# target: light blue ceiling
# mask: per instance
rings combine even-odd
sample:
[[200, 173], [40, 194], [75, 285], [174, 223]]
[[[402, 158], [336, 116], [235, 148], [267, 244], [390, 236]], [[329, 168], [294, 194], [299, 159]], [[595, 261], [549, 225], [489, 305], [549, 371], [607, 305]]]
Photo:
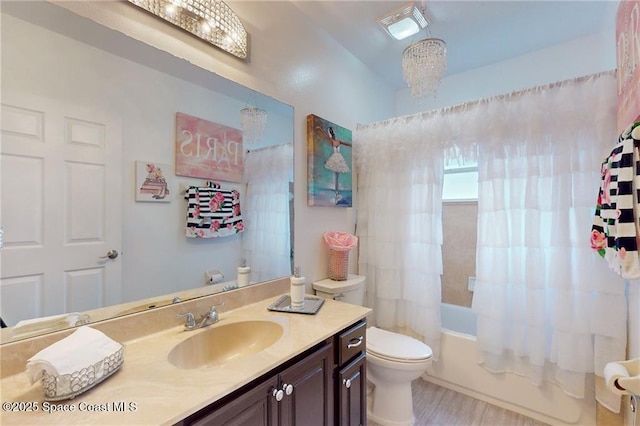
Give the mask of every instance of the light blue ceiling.
[[[479, 1], [415, 1], [418, 8], [423, 6], [430, 23], [431, 36], [444, 39], [448, 48], [448, 62], [446, 74], [450, 75], [494, 63], [593, 34], [604, 32], [611, 33], [612, 49], [615, 45], [615, 16], [619, 1]], [[393, 87], [399, 89], [407, 87], [402, 79], [401, 62], [402, 51], [412, 42], [427, 37], [427, 30], [423, 31], [403, 41], [395, 41], [381, 29], [377, 22], [378, 18], [409, 2], [405, 1], [309, 1], [292, 1], [307, 16], [382, 77]]]

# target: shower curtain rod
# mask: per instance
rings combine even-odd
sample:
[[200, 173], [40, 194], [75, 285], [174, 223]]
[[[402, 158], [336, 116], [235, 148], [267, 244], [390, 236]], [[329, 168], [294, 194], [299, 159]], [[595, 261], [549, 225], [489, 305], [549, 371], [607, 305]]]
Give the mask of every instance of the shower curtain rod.
[[597, 73], [561, 81], [526, 89], [515, 91], [508, 93], [489, 97], [437, 109], [396, 117], [381, 121], [362, 125], [358, 123], [357, 129], [366, 128], [370, 126], [381, 126], [391, 124], [399, 120], [409, 121], [416, 118], [428, 118], [435, 115], [456, 112], [474, 107], [479, 104], [495, 101], [503, 101], [530, 93], [538, 92], [558, 87], [570, 82], [576, 83], [598, 78], [605, 75], [611, 74], [615, 75], [616, 69]]

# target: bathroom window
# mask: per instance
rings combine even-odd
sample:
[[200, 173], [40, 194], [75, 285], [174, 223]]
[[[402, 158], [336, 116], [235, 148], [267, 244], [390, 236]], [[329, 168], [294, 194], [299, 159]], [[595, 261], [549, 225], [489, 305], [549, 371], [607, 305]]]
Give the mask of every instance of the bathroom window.
[[444, 172], [443, 191], [443, 202], [472, 201], [477, 201], [478, 197], [478, 169], [477, 164], [466, 163], [458, 166], [458, 164], [445, 166]]
[[478, 168], [476, 163], [469, 163], [446, 165], [444, 170], [443, 197], [443, 247], [442, 302], [460, 306], [471, 307], [473, 294], [468, 282], [475, 274], [477, 233], [478, 195]]

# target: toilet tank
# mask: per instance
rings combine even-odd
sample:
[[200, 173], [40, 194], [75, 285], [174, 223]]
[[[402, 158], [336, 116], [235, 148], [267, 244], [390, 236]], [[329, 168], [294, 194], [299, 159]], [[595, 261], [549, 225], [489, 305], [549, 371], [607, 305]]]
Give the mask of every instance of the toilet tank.
[[329, 279], [320, 280], [313, 283], [313, 287], [316, 295], [324, 298], [337, 300], [356, 305], [363, 306], [364, 302], [365, 286], [365, 276], [349, 274], [346, 281], [337, 281]]

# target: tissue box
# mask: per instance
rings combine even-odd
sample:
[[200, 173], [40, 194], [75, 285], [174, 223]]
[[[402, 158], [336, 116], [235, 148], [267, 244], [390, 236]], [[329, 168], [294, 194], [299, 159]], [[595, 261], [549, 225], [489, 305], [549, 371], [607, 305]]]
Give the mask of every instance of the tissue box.
[[95, 386], [119, 370], [124, 360], [124, 346], [120, 344], [120, 349], [105, 358], [104, 359], [70, 374], [58, 375], [51, 375], [44, 371], [42, 380], [43, 396], [45, 401], [56, 401], [74, 398], [75, 396], [79, 395]]

